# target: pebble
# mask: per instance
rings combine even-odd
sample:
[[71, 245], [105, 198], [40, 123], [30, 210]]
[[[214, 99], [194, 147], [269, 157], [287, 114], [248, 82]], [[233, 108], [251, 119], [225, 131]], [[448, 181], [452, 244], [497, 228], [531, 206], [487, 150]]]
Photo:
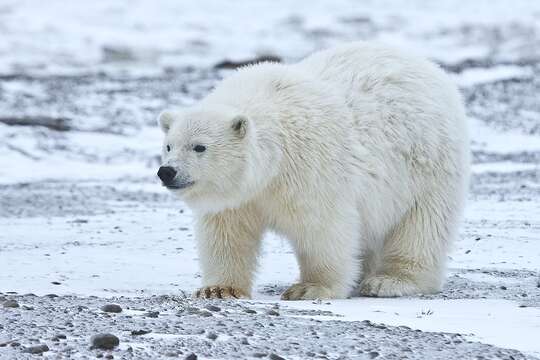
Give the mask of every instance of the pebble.
[[205, 306], [206, 309], [212, 312], [220, 312], [221, 310], [221, 308], [217, 306], [209, 304]]
[[8, 308], [18, 308], [19, 306], [18, 302], [14, 300], [8, 300], [3, 303], [3, 307]]
[[122, 307], [116, 304], [106, 304], [101, 307], [101, 309], [103, 312], [114, 313], [118, 313], [122, 312]]
[[40, 345], [32, 346], [31, 346], [24, 349], [23, 352], [33, 354], [41, 354], [41, 353], [49, 351], [49, 347], [47, 345], [43, 344]]
[[66, 339], [66, 335], [62, 334], [58, 334], [56, 335], [50, 340], [54, 341], [58, 341], [62, 339]]
[[205, 310], [201, 311], [197, 314], [203, 317], [210, 317], [214, 315], [210, 312]]
[[152, 318], [157, 318], [159, 315], [159, 311], [149, 311], [145, 313], [144, 316]]
[[215, 340], [219, 337], [218, 336], [217, 334], [213, 332], [209, 332], [206, 336], [206, 337], [211, 340]]
[[97, 348], [107, 350], [113, 349], [115, 347], [119, 345], [119, 338], [112, 334], [104, 333], [103, 334], [99, 334], [92, 336], [90, 341], [92, 346], [92, 348]]
[[131, 335], [137, 336], [142, 335], [143, 335], [147, 334], [151, 332], [150, 330], [145, 330], [139, 329], [141, 330], [133, 330], [131, 331]]

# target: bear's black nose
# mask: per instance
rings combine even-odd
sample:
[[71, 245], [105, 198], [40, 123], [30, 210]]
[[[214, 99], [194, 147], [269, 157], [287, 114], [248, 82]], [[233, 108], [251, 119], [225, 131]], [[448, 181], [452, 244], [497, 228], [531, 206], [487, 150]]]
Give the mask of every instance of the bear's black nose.
[[173, 168], [169, 166], [164, 166], [160, 167], [156, 175], [160, 178], [164, 185], [170, 185], [177, 173], [174, 168]]

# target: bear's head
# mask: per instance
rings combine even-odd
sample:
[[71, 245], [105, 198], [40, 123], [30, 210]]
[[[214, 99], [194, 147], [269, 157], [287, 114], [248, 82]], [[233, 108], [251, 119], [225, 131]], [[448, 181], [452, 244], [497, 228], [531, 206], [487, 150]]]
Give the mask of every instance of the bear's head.
[[162, 164], [158, 172], [162, 184], [186, 202], [190, 207], [206, 211], [218, 211], [225, 208], [236, 206], [245, 196], [245, 190], [250, 188], [249, 182], [253, 159], [253, 125], [248, 117], [229, 107], [214, 107], [209, 109], [194, 108], [176, 111], [164, 111], [159, 115], [158, 122], [165, 135], [162, 150]]

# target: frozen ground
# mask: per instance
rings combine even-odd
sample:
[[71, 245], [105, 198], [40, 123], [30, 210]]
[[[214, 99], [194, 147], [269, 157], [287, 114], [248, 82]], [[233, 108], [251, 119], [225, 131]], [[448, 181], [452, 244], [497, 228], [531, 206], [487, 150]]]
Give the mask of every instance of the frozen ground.
[[[373, 1], [293, 2], [233, 2], [224, 7], [213, 1], [182, 2], [122, 1], [65, 2], [3, 1], [0, 5], [0, 238], [0, 342], [0, 359], [33, 357], [24, 350], [32, 345], [47, 344], [49, 357], [78, 357], [107, 356], [135, 358], [185, 357], [193, 352], [201, 358], [275, 357], [293, 358], [534, 358], [540, 354], [540, 134], [540, 3], [529, 1], [479, 1], [469, 2]], [[184, 297], [200, 284], [190, 210], [166, 193], [155, 179], [160, 141], [154, 118], [163, 107], [187, 105], [202, 96], [227, 72], [213, 67], [224, 60], [240, 61], [271, 54], [290, 62], [318, 48], [353, 39], [376, 39], [410, 48], [427, 55], [449, 70], [463, 89], [470, 117], [474, 165], [469, 203], [459, 240], [451, 256], [447, 286], [440, 295], [418, 298], [394, 299], [357, 298], [325, 302], [280, 302], [279, 295], [298, 275], [294, 257], [285, 240], [268, 234], [253, 301], [216, 303], [222, 311], [206, 313], [188, 307], [204, 308], [209, 303]], [[90, 335], [108, 331], [120, 337], [120, 346], [114, 351], [90, 350]], [[119, 303], [125, 311], [108, 315], [98, 309], [105, 303]], [[18, 301], [19, 308], [3, 307], [11, 300]], [[152, 331], [145, 335], [130, 335], [133, 330]]]

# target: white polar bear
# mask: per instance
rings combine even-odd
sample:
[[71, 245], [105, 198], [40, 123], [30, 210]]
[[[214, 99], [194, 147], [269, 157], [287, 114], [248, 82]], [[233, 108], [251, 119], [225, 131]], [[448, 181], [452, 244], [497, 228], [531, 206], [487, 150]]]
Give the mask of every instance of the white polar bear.
[[163, 112], [158, 120], [164, 132], [163, 164], [158, 173], [164, 185], [178, 195], [194, 210], [204, 287], [195, 294], [201, 298], [249, 297], [263, 233], [271, 229], [290, 240], [300, 267], [300, 280], [281, 295], [285, 299], [344, 298], [354, 289], [364, 295], [388, 297], [440, 291], [443, 280], [447, 252], [456, 235], [467, 187], [469, 160], [468, 138], [463, 103], [455, 85], [438, 67], [425, 60], [381, 45], [355, 43], [316, 53], [294, 65], [267, 63], [242, 68], [223, 81], [203, 100], [189, 109]]

